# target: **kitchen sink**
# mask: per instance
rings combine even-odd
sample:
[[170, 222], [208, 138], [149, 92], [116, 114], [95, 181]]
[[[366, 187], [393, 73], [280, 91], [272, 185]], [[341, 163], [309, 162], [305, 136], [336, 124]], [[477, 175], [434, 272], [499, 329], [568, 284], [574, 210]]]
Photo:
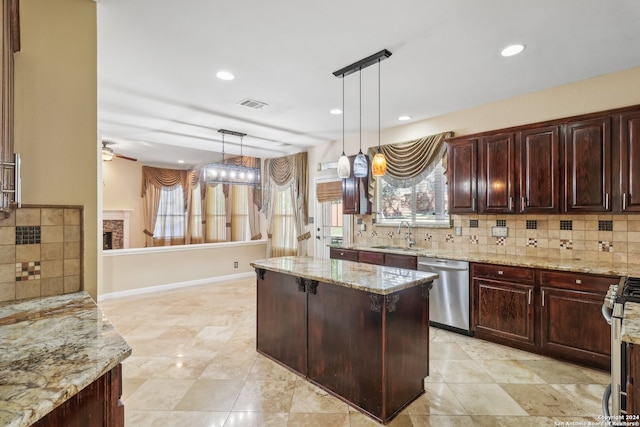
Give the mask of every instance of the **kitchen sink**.
[[398, 246], [388, 245], [380, 245], [378, 246], [373, 246], [370, 248], [375, 249], [395, 250], [402, 251], [410, 251], [414, 252], [419, 250], [416, 248], [410, 248]]

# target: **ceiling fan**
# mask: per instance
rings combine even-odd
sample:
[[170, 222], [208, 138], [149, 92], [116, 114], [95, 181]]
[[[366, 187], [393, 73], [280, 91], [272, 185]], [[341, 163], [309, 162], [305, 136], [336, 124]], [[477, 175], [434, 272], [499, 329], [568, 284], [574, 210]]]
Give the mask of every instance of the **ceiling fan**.
[[115, 153], [113, 149], [107, 146], [115, 144], [114, 142], [102, 140], [102, 150], [101, 152], [103, 161], [111, 161], [115, 157], [121, 158], [127, 160], [133, 161], [137, 161], [137, 159]]

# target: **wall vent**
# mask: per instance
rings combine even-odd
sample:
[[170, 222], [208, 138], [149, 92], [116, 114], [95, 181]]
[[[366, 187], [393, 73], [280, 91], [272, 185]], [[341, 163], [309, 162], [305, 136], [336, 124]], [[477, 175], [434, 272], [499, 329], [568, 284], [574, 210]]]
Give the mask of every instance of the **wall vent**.
[[244, 99], [238, 103], [239, 105], [243, 106], [257, 110], [261, 110], [269, 104], [263, 102], [248, 98], [246, 98]]

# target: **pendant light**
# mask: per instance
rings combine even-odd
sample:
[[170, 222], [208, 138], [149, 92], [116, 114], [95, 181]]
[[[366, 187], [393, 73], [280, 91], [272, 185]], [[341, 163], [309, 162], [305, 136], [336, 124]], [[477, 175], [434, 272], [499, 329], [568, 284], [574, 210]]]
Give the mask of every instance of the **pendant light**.
[[354, 176], [358, 178], [367, 177], [368, 173], [368, 162], [365, 156], [362, 151], [362, 91], [361, 72], [361, 68], [359, 72], [360, 88], [360, 147], [359, 152], [355, 158], [353, 167], [354, 171]]
[[344, 100], [345, 96], [344, 81], [344, 77], [343, 75], [342, 84], [342, 114], [343, 118], [342, 131], [342, 146], [343, 150], [341, 155], [338, 161], [337, 170], [338, 177], [344, 179], [349, 178], [350, 174], [350, 163], [348, 158], [345, 154], [344, 148], [345, 144], [345, 122], [344, 115], [345, 117]]
[[385, 175], [387, 165], [386, 158], [381, 151], [380, 139], [380, 112], [381, 108], [380, 97], [380, 58], [378, 58], [378, 111], [379, 115], [378, 119], [378, 151], [375, 155], [372, 162], [372, 175], [375, 177], [380, 177]]

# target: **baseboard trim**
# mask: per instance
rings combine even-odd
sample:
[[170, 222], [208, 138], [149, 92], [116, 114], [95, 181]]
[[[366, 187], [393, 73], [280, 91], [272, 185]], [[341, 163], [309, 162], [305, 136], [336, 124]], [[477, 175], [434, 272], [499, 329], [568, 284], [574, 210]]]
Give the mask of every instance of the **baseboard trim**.
[[146, 287], [124, 291], [114, 292], [98, 295], [98, 302], [100, 302], [111, 299], [145, 294], [177, 289], [187, 287], [211, 283], [216, 283], [248, 278], [255, 276], [255, 272], [247, 272], [245, 273], [241, 273], [207, 278], [181, 282]]

